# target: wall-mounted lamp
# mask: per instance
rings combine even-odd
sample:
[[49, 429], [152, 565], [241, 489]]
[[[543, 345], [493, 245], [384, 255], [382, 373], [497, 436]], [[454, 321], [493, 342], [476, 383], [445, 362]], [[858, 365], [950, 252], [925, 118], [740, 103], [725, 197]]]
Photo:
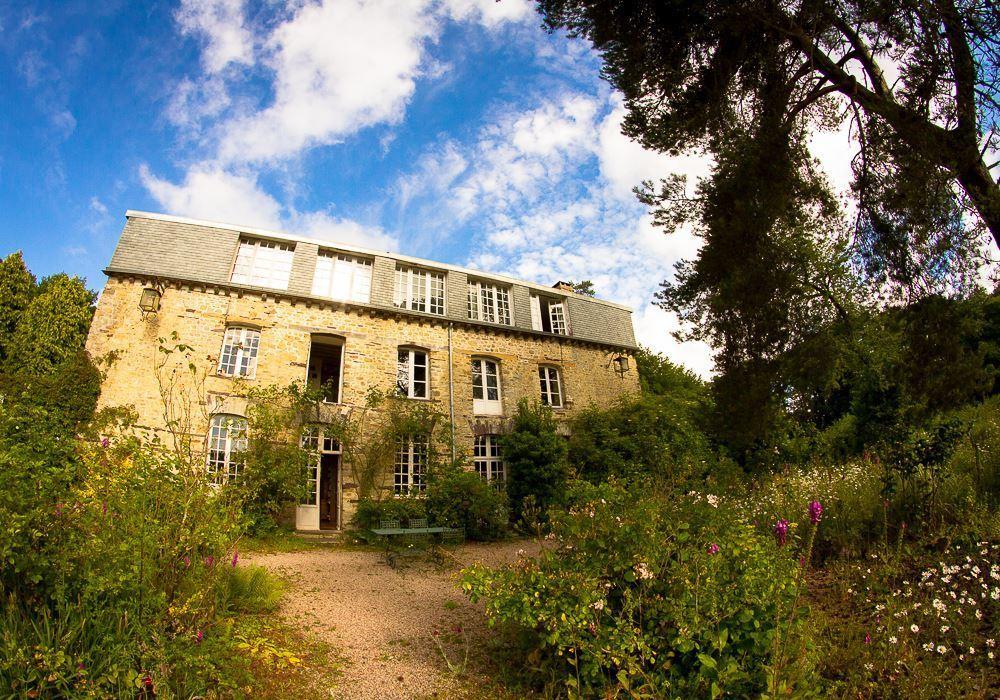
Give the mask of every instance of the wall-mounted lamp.
[[155, 287], [148, 287], [142, 290], [139, 302], [139, 307], [144, 318], [148, 314], [154, 314], [159, 311], [162, 294], [162, 289]]
[[627, 355], [617, 355], [613, 358], [614, 368], [615, 370], [621, 377], [629, 371], [629, 359]]

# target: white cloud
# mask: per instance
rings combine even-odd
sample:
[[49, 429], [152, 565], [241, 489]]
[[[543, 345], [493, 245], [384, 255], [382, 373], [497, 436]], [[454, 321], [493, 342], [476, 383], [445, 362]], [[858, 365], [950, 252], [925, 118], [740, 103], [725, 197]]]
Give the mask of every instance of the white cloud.
[[492, 28], [504, 22], [520, 22], [535, 18], [533, 3], [528, 0], [444, 0], [444, 8], [451, 17], [458, 21], [477, 20], [487, 27]]
[[207, 73], [219, 73], [231, 63], [251, 64], [253, 59], [253, 37], [244, 20], [244, 7], [243, 0], [182, 0], [175, 16], [177, 22], [183, 34], [200, 35], [206, 42], [202, 54], [202, 62]]
[[413, 93], [424, 55], [424, 44], [435, 35], [439, 26], [423, 1], [400, 3], [393, 0], [345, 0], [303, 5], [289, 20], [278, 25], [266, 40], [266, 64], [274, 71], [274, 101], [266, 108], [222, 124], [218, 155], [225, 162], [248, 162], [287, 158], [306, 148], [332, 143], [371, 125], [399, 122]]
[[285, 228], [299, 234], [325, 240], [386, 251], [398, 250], [398, 240], [377, 226], [368, 226], [352, 220], [335, 217], [325, 212], [318, 211], [301, 214], [294, 214]]
[[265, 228], [281, 229], [281, 204], [258, 186], [256, 178], [251, 175], [236, 175], [217, 168], [193, 169], [186, 173], [183, 183], [178, 185], [155, 177], [144, 164], [140, 169], [140, 177], [145, 187], [167, 212], [183, 216]]
[[613, 188], [617, 196], [632, 197], [632, 189], [645, 180], [655, 181], [675, 173], [687, 175], [690, 188], [694, 185], [695, 179], [708, 176], [712, 163], [711, 157], [697, 154], [688, 154], [672, 156], [644, 149], [639, 143], [624, 135], [621, 130], [621, 124], [627, 112], [620, 98], [615, 98], [614, 108], [600, 125], [598, 152], [601, 174]]
[[175, 215], [287, 232], [342, 243], [382, 250], [395, 250], [398, 246], [397, 240], [381, 228], [334, 216], [324, 211], [302, 212], [287, 209], [262, 189], [252, 175], [236, 175], [220, 169], [189, 169], [182, 184], [175, 184], [155, 176], [144, 164], [140, 169], [140, 177], [145, 187], [165, 210]]
[[90, 208], [97, 213], [101, 215], [107, 214], [108, 210], [106, 205], [96, 196], [92, 196], [90, 200]]

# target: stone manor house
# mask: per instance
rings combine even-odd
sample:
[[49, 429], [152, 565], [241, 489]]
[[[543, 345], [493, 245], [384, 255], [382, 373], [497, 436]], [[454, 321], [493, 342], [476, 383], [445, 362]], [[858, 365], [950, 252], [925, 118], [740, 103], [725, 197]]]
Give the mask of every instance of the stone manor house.
[[[489, 482], [506, 478], [497, 437], [522, 396], [551, 406], [563, 426], [576, 410], [591, 404], [606, 405], [623, 394], [638, 391], [637, 370], [630, 358], [636, 348], [630, 308], [574, 293], [566, 283], [549, 287], [446, 264], [281, 233], [128, 210], [124, 229], [110, 263], [86, 347], [93, 357], [115, 354], [102, 387], [100, 406], [133, 406], [143, 426], [162, 432], [168, 424], [156, 372], [161, 338], [176, 338], [194, 349], [191, 354], [204, 381], [191, 401], [202, 407], [200, 425], [189, 420], [192, 443], [203, 446], [208, 477], [222, 483], [239, 472], [240, 433], [246, 431], [245, 404], [233, 395], [235, 382], [285, 386], [298, 381], [322, 388], [331, 416], [363, 404], [371, 387], [391, 391], [414, 401], [429, 401], [450, 418], [459, 452], [470, 457], [468, 465]], [[348, 522], [357, 498], [349, 464], [342, 464], [339, 445], [319, 429], [307, 437], [318, 455], [311, 471], [310, 496], [296, 507], [296, 526], [302, 530], [338, 529]], [[391, 484], [397, 495], [422, 492], [427, 445], [418, 437], [400, 442]]]

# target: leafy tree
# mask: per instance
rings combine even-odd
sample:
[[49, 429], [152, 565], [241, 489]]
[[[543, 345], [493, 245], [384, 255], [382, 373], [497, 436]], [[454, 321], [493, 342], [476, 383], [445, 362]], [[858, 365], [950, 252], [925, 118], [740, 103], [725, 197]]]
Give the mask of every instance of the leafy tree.
[[92, 316], [95, 295], [87, 289], [81, 279], [60, 274], [42, 280], [37, 293], [25, 309], [7, 348], [7, 370], [38, 374], [49, 372], [84, 345]]
[[[647, 147], [668, 152], [704, 148], [716, 154], [722, 145], [717, 137], [735, 117], [752, 123], [774, 105], [769, 94], [776, 85], [788, 93], [774, 126], [790, 134], [802, 126], [830, 126], [841, 122], [843, 109], [855, 125], [862, 154], [855, 164], [861, 220], [875, 241], [895, 251], [932, 249], [942, 211], [967, 205], [1000, 241], [1000, 191], [984, 155], [997, 149], [1000, 14], [992, 1], [906, 0], [889, 3], [864, 0], [806, 2], [747, 0], [710, 0], [695, 4], [679, 0], [541, 0], [539, 7], [548, 26], [589, 38], [604, 57], [604, 75], [624, 94], [628, 111], [623, 130]], [[960, 202], [948, 184], [957, 181], [963, 193]], [[936, 210], [928, 217], [926, 196], [932, 196]], [[894, 65], [900, 78], [892, 80], [885, 67]], [[805, 163], [805, 153], [794, 154], [795, 166]], [[957, 235], [959, 227], [950, 227], [945, 236]], [[775, 163], [776, 173], [784, 169], [780, 157]]]
[[593, 284], [591, 280], [584, 280], [580, 282], [567, 282], [573, 289], [575, 293], [587, 296], [594, 297], [596, 293]]
[[0, 363], [7, 355], [7, 349], [19, 320], [30, 302], [36, 287], [36, 280], [27, 268], [20, 251], [9, 255], [0, 262]]
[[634, 354], [641, 388], [644, 393], [660, 396], [683, 396], [690, 399], [703, 399], [707, 393], [706, 383], [691, 371], [671, 361], [664, 355], [645, 348], [641, 348]]
[[645, 394], [638, 397], [628, 397], [607, 408], [587, 407], [574, 419], [568, 453], [569, 461], [583, 479], [596, 483], [615, 477], [628, 480], [650, 478], [669, 485], [677, 485], [689, 477], [704, 472], [714, 457], [705, 434], [698, 423], [700, 405], [685, 400], [682, 396], [660, 396]]
[[511, 420], [509, 431], [501, 437], [501, 445], [507, 470], [507, 493], [515, 516], [519, 518], [523, 515], [525, 498], [533, 498], [536, 505], [544, 511], [561, 497], [564, 490], [568, 472], [566, 461], [567, 447], [565, 439], [557, 434], [555, 418], [548, 407], [530, 403], [523, 398]]

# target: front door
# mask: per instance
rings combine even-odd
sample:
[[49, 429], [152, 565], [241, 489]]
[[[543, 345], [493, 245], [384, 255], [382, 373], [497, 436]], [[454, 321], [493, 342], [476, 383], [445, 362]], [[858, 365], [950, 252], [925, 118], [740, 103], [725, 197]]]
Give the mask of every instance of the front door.
[[321, 529], [339, 529], [339, 518], [339, 478], [340, 454], [321, 454], [320, 461], [319, 508], [319, 525]]

